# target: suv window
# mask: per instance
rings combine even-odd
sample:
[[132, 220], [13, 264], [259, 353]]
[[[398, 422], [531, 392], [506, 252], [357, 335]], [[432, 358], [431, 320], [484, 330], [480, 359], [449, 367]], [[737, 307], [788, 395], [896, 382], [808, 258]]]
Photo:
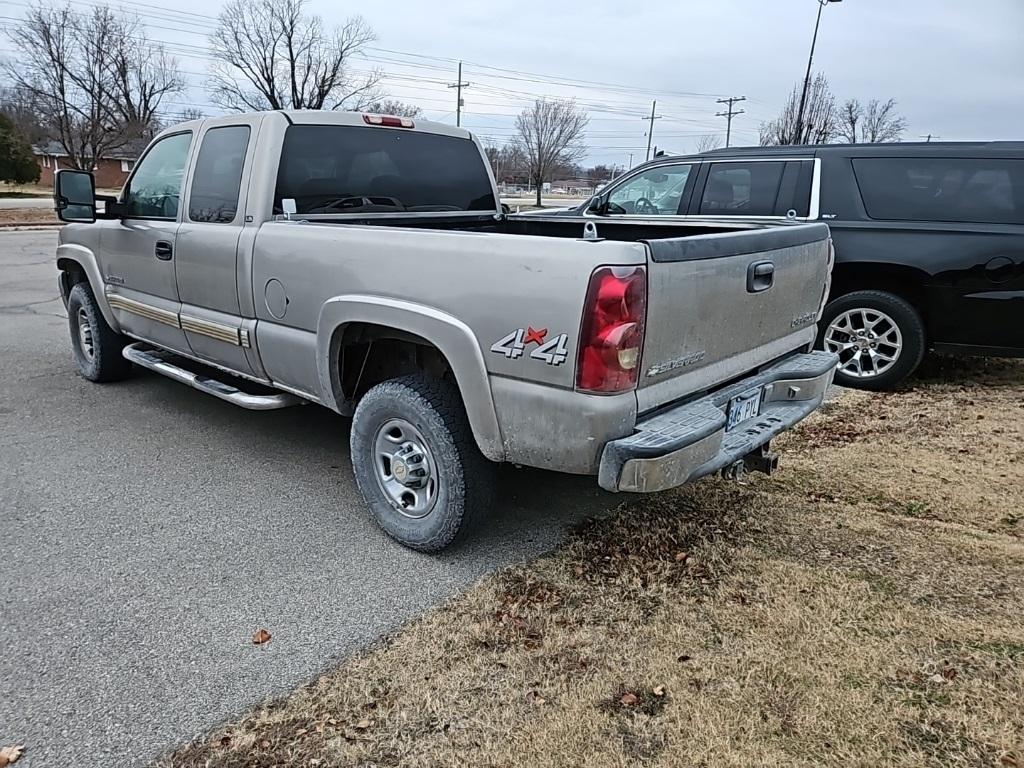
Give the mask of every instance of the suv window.
[[613, 214], [661, 215], [675, 215], [679, 213], [683, 195], [692, 165], [673, 165], [648, 169], [625, 182], [610, 193], [608, 199], [608, 213]]
[[191, 131], [165, 137], [152, 145], [138, 164], [124, 191], [123, 199], [126, 209], [126, 216], [168, 219], [172, 220], [177, 217], [181, 189], [192, 136]]
[[209, 129], [204, 135], [197, 159], [190, 192], [188, 218], [195, 222], [229, 223], [234, 220], [238, 208], [242, 171], [250, 134], [249, 126], [229, 126]]
[[400, 129], [347, 126], [293, 125], [288, 127], [284, 140], [275, 196], [275, 212], [282, 212], [282, 199], [294, 199], [297, 213], [318, 214], [367, 212], [494, 211], [498, 208], [487, 167], [475, 143], [468, 139]]
[[867, 214], [873, 219], [893, 220], [998, 223], [1024, 223], [1024, 160], [941, 158], [859, 158], [852, 161]]
[[775, 206], [785, 162], [741, 162], [713, 163], [710, 168], [701, 201], [699, 213], [711, 215], [767, 216], [776, 215]]

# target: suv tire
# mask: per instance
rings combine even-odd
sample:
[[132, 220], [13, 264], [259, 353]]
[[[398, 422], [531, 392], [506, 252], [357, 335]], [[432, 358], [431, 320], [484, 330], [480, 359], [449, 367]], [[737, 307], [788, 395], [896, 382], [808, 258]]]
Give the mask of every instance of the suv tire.
[[835, 377], [837, 385], [875, 391], [891, 390], [918, 368], [926, 351], [926, 335], [920, 314], [909, 302], [894, 294], [878, 290], [861, 290], [844, 295], [826, 304], [820, 324], [816, 347], [840, 353], [841, 361]]
[[438, 552], [453, 543], [471, 527], [471, 521], [490, 508], [495, 495], [496, 465], [483, 456], [476, 445], [459, 391], [452, 382], [417, 374], [386, 381], [371, 388], [361, 399], [353, 417], [350, 441], [351, 459], [358, 488], [380, 528], [403, 545], [422, 552]]
[[131, 363], [122, 356], [122, 351], [128, 342], [127, 337], [117, 333], [109, 326], [98, 307], [92, 290], [87, 282], [79, 282], [72, 287], [68, 297], [68, 318], [73, 352], [80, 374], [92, 382], [111, 382], [123, 380], [131, 374]]

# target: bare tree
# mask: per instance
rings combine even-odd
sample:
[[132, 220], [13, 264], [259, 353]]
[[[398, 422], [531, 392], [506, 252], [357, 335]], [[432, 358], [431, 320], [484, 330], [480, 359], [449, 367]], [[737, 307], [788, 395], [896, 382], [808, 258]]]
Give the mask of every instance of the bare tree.
[[147, 40], [137, 17], [115, 13], [106, 5], [79, 12], [69, 7], [53, 8], [40, 5], [30, 9], [25, 19], [7, 33], [20, 54], [3, 65], [15, 88], [35, 109], [48, 138], [59, 143], [74, 168], [90, 169], [107, 154], [151, 133], [157, 111], [164, 97], [184, 88], [174, 60], [166, 55], [164, 48]]
[[366, 104], [362, 107], [363, 111], [377, 114], [413, 118], [419, 116], [422, 111], [419, 107], [409, 104], [407, 104], [395, 99], [379, 99]]
[[874, 143], [879, 142], [898, 142], [907, 128], [906, 118], [896, 113], [896, 101], [891, 98], [884, 102], [874, 99], [869, 101], [864, 111], [864, 117], [861, 137], [863, 141]]
[[512, 144], [507, 144], [501, 147], [491, 146], [484, 147], [496, 181], [500, 183], [527, 177], [526, 162], [519, 148]]
[[795, 85], [779, 117], [772, 121], [761, 123], [759, 129], [761, 146], [828, 143], [836, 134], [837, 112], [834, 98], [827, 79], [823, 73], [817, 73], [809, 86], [803, 119], [798, 126], [798, 113], [802, 87], [802, 82]]
[[522, 111], [516, 119], [517, 134], [512, 142], [522, 155], [531, 181], [536, 185], [536, 205], [541, 206], [542, 186], [558, 169], [573, 164], [585, 155], [583, 140], [588, 120], [586, 113], [578, 107], [573, 100], [551, 100], [542, 98], [535, 101], [534, 105]]
[[339, 27], [327, 29], [318, 15], [305, 13], [306, 0], [231, 0], [220, 14], [218, 27], [211, 37], [210, 55], [215, 60], [211, 67], [213, 100], [226, 109], [239, 111], [273, 109], [360, 109], [380, 97], [375, 88], [382, 75], [376, 70], [358, 78], [350, 67], [351, 58], [376, 37], [362, 17], [349, 18]]
[[47, 131], [44, 125], [44, 118], [40, 113], [31, 94], [19, 88], [2, 88], [0, 92], [0, 113], [11, 121], [17, 132], [31, 144], [37, 144], [47, 138]]
[[848, 99], [840, 108], [837, 120], [837, 131], [836, 136], [845, 143], [857, 143], [860, 136], [861, 122], [863, 115], [863, 108], [857, 99]]
[[696, 144], [696, 152], [699, 153], [707, 152], [721, 147], [723, 143], [720, 134], [706, 134], [699, 137]]
[[870, 143], [899, 141], [906, 129], [906, 119], [895, 112], [896, 104], [895, 99], [889, 99], [885, 103], [873, 98], [865, 108], [856, 98], [845, 102], [839, 113], [839, 127], [837, 136], [847, 143], [865, 142]]

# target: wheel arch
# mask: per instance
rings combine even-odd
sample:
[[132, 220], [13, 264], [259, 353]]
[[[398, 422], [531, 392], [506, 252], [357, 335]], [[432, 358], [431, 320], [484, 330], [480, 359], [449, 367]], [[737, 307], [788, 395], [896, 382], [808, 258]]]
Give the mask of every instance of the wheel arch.
[[504, 450], [485, 363], [478, 341], [470, 328], [458, 318], [432, 307], [386, 297], [358, 295], [342, 295], [324, 302], [319, 315], [317, 333], [317, 367], [322, 401], [340, 413], [345, 412], [346, 406], [341, 377], [340, 355], [347, 337], [355, 327], [383, 330], [391, 337], [434, 348], [451, 371], [459, 388], [476, 443], [486, 457], [495, 461], [504, 460]]
[[72, 287], [79, 282], [87, 282], [91, 289], [97, 305], [105, 320], [112, 329], [119, 332], [120, 327], [106, 299], [103, 280], [95, 256], [91, 250], [82, 246], [73, 244], [62, 244], [58, 246], [56, 264], [59, 271], [59, 281], [62, 297], [65, 303]]
[[873, 290], [891, 293], [907, 301], [920, 315], [924, 323], [926, 332], [930, 329], [927, 308], [927, 282], [929, 278], [927, 273], [917, 268], [904, 265], [868, 262], [842, 263], [836, 264], [833, 270], [829, 302], [859, 290]]

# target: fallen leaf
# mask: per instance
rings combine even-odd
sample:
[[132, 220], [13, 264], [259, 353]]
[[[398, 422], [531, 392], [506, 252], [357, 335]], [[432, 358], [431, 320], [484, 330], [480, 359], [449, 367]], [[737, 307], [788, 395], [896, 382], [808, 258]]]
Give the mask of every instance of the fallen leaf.
[[675, 556], [675, 562], [682, 562], [686, 560], [688, 556], [688, 553], [684, 551], [678, 551]]
[[306, 728], [299, 728], [296, 732], [295, 736], [300, 737], [308, 733], [308, 729]]
[[952, 680], [956, 678], [958, 674], [957, 670], [952, 667], [944, 667], [941, 673], [943, 678], [947, 680]]
[[356, 723], [355, 728], [358, 730], [364, 730], [370, 727], [371, 723], [370, 719], [363, 719]]
[[627, 692], [622, 695], [620, 699], [620, 703], [624, 706], [632, 706], [638, 703], [638, 697], [634, 694], [630, 692]]
[[24, 745], [14, 745], [0, 748], [0, 768], [7, 766], [17, 761], [21, 756], [24, 749]]
[[658, 697], [663, 697], [665, 694], [665, 685], [657, 685], [653, 690], [653, 694]]
[[253, 634], [252, 641], [254, 645], [261, 645], [270, 641], [272, 635], [265, 629], [259, 629]]
[[1001, 755], [999, 759], [1000, 764], [1009, 768], [1021, 768], [1022, 764], [1021, 762], [1014, 753], [1006, 753]]

